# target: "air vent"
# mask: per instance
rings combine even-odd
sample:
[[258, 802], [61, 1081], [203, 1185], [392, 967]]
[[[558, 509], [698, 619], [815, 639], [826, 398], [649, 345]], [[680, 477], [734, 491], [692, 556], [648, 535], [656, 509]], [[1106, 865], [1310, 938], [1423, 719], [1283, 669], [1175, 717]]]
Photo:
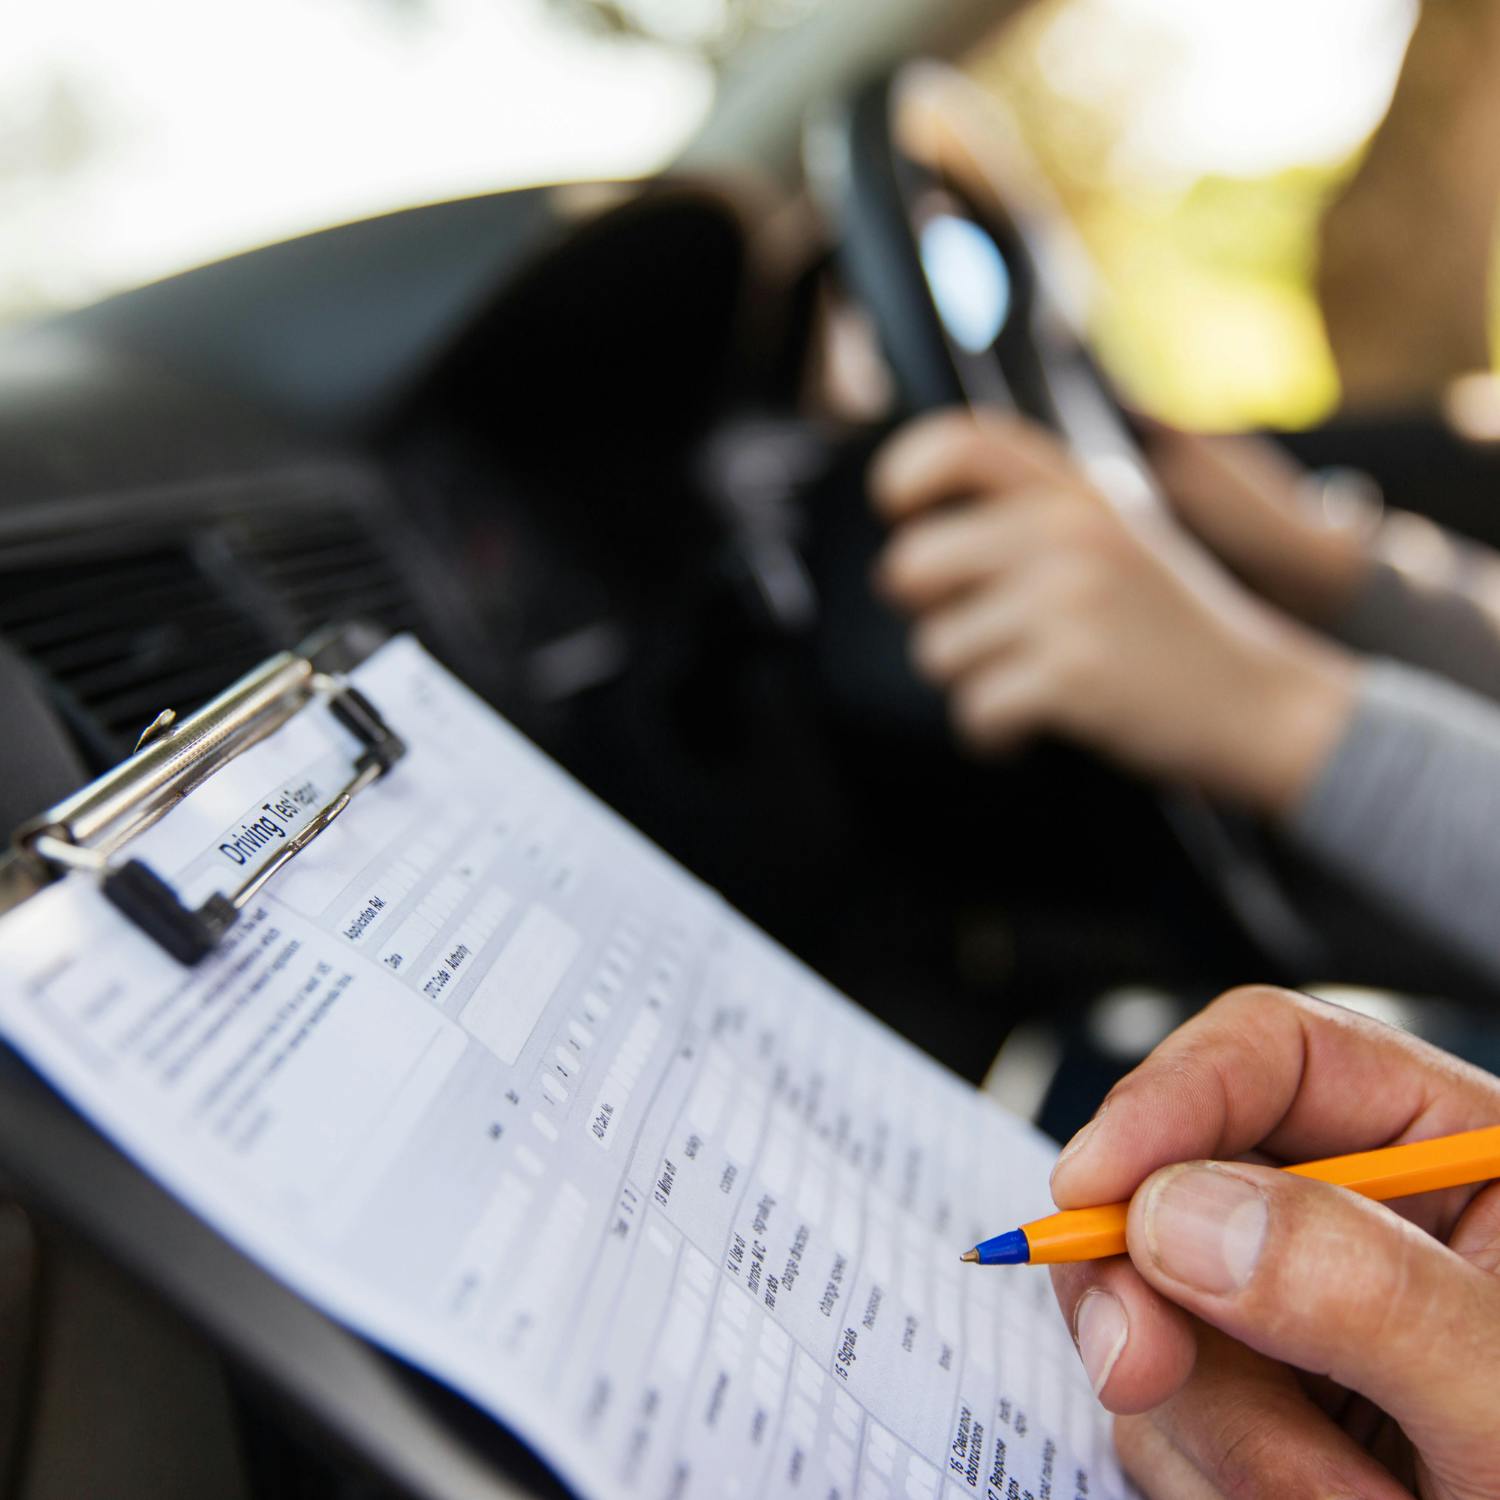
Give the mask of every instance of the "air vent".
[[189, 712], [269, 654], [332, 621], [363, 618], [395, 631], [414, 629], [432, 638], [431, 610], [425, 609], [412, 538], [396, 539], [398, 522], [361, 473], [341, 469], [330, 475], [299, 474], [286, 480], [170, 497], [124, 497], [108, 506], [113, 518], [101, 524], [100, 506], [50, 507], [0, 531], [0, 633], [32, 661], [48, 681], [60, 706], [99, 758], [128, 750], [141, 730], [163, 707]]
[[249, 567], [285, 613], [293, 634], [299, 637], [332, 619], [369, 618], [394, 631], [420, 628], [423, 618], [410, 583], [402, 577], [386, 536], [372, 534], [369, 515], [331, 511], [274, 519], [260, 518], [244, 527], [231, 542], [236, 558]]
[[262, 627], [233, 606], [198, 567], [187, 548], [160, 545], [11, 571], [0, 553], [0, 632], [40, 668], [75, 713], [81, 710], [110, 746], [125, 749], [163, 706], [198, 706], [266, 653], [267, 643]]

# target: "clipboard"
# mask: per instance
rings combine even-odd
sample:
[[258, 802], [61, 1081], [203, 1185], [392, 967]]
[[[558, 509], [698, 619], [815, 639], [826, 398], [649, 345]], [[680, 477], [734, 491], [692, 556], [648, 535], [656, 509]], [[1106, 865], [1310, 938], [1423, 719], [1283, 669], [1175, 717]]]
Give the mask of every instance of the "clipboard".
[[[121, 1269], [159, 1302], [200, 1332], [287, 1424], [348, 1467], [360, 1496], [413, 1496], [425, 1500], [518, 1500], [567, 1494], [539, 1459], [493, 1420], [431, 1379], [372, 1346], [298, 1296], [180, 1203], [86, 1121], [17, 1054], [0, 1042], [0, 1197], [12, 1199]], [[185, 966], [200, 962], [232, 926], [242, 906], [402, 758], [406, 743], [345, 677], [387, 639], [375, 626], [355, 624], [332, 629], [269, 659], [184, 720], [161, 714], [126, 761], [20, 826], [0, 864], [0, 916], [74, 869], [90, 874], [119, 911]], [[191, 909], [148, 865], [121, 855], [135, 838], [225, 765], [315, 703], [322, 702], [359, 744], [347, 781], [297, 835], [248, 872], [241, 885]]]
[[[183, 721], [166, 709], [144, 730], [131, 756], [67, 798], [22, 824], [12, 835], [10, 852], [0, 863], [0, 916], [70, 870], [83, 871], [98, 880], [105, 899], [185, 967], [195, 965], [211, 954], [245, 908], [276, 874], [344, 813], [361, 792], [385, 775], [405, 754], [406, 746], [377, 710], [345, 677], [382, 639], [368, 627], [348, 626], [326, 632], [295, 649], [274, 655]], [[238, 885], [191, 907], [141, 859], [119, 858], [120, 851], [218, 770], [314, 703], [322, 703], [360, 745], [345, 784], [291, 837], [255, 865]]]
[[[111, 912], [85, 869], [49, 886], [0, 925], [4, 1033], [70, 1101], [224, 1239], [156, 1200], [121, 1161], [110, 1184], [60, 1135], [43, 1137], [0, 1092], [0, 1162], [168, 1296], [285, 1396], [284, 1408], [395, 1482], [395, 1495], [500, 1497], [521, 1437], [578, 1493], [606, 1497], [679, 1489], [718, 1494], [729, 1472], [748, 1490], [851, 1494], [871, 1476], [935, 1500], [961, 1429], [968, 1471], [995, 1473], [1007, 1435], [958, 1416], [1003, 1400], [1028, 1413], [1029, 1451], [1006, 1445], [1009, 1477], [1041, 1491], [1052, 1471], [1103, 1497], [1129, 1494], [1106, 1454], [1107, 1425], [1054, 1311], [1021, 1286], [960, 1280], [947, 1245], [982, 1238], [982, 1204], [1021, 1205], [1043, 1189], [1055, 1152], [1033, 1132], [833, 989], [610, 810], [407, 637], [388, 642], [351, 679], [393, 717], [353, 738], [320, 709], [232, 760], [233, 748], [307, 703], [320, 664], [306, 655], [286, 695], [275, 665], [261, 708], [225, 717], [234, 734], [126, 806], [118, 827], [88, 844], [98, 880], [132, 854], [148, 858], [196, 899], [242, 877], [394, 735], [412, 747], [382, 788], [352, 795], [343, 832], [286, 871], [199, 970], [187, 969]], [[370, 1342], [340, 1334], [230, 1251], [231, 1243]], [[126, 834], [227, 755], [226, 766], [132, 843]], [[996, 1363], [1019, 1340], [1031, 1357], [1012, 1370]], [[275, 1500], [294, 1500], [296, 1481], [270, 1484]], [[108, 1471], [72, 1492], [111, 1490]], [[96, 1150], [75, 1120], [71, 1145]]]

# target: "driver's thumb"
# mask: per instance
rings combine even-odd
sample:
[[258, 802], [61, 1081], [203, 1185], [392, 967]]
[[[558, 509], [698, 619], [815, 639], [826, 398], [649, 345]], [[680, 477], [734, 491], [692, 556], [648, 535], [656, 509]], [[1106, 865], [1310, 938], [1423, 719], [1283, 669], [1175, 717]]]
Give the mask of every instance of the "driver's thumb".
[[1360, 1391], [1395, 1418], [1422, 1450], [1451, 1457], [1494, 1441], [1495, 1392], [1500, 1389], [1500, 1282], [1386, 1208], [1343, 1190], [1260, 1166], [1189, 1162], [1163, 1169], [1147, 1179], [1132, 1201], [1128, 1225], [1129, 1253], [1143, 1276], [1164, 1295], [1232, 1336], [1270, 1356]]

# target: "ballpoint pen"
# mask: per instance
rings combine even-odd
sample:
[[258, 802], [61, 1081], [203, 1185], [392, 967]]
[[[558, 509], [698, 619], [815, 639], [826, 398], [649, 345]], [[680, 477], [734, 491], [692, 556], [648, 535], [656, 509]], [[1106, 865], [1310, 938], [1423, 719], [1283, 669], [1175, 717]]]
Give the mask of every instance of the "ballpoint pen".
[[[1500, 1175], [1500, 1125], [1477, 1130], [1286, 1167], [1288, 1173], [1342, 1187], [1380, 1202], [1439, 1189], [1479, 1183]], [[1061, 1211], [986, 1240], [961, 1255], [963, 1261], [985, 1265], [1041, 1264], [1091, 1260], [1125, 1253], [1128, 1203]]]

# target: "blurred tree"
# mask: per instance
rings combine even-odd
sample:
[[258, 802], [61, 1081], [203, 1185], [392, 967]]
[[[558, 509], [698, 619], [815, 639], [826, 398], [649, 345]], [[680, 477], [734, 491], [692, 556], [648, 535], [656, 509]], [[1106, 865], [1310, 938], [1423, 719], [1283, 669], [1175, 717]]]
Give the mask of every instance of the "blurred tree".
[[1412, 39], [1390, 110], [1359, 169], [1323, 217], [1317, 286], [1347, 406], [1388, 408], [1432, 404], [1454, 376], [1490, 366], [1492, 352], [1488, 333], [1496, 208], [1500, 198], [1500, 0], [1426, 0]]

